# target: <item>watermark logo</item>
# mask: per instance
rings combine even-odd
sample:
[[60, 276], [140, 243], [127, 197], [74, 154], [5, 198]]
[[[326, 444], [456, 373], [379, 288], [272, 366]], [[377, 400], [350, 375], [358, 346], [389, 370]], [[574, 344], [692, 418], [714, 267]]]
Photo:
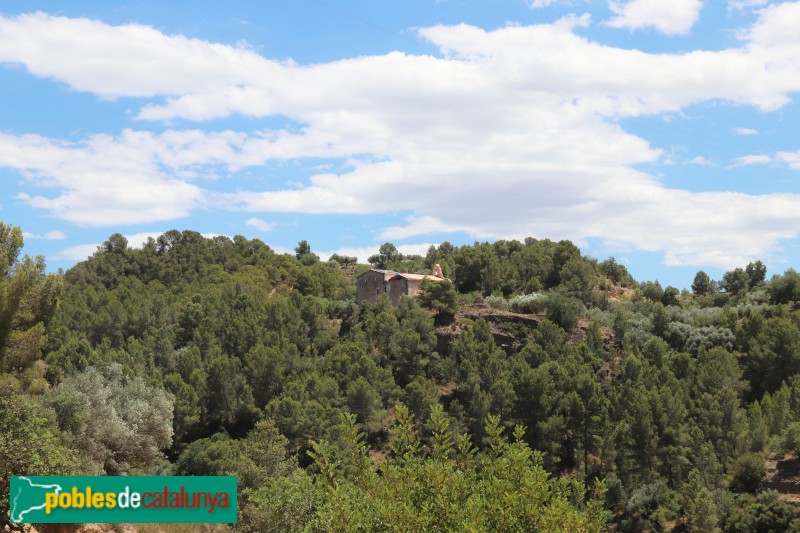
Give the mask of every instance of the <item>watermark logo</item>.
[[10, 482], [10, 518], [12, 523], [235, 523], [237, 518], [237, 484], [234, 476], [56, 476], [12, 476]]

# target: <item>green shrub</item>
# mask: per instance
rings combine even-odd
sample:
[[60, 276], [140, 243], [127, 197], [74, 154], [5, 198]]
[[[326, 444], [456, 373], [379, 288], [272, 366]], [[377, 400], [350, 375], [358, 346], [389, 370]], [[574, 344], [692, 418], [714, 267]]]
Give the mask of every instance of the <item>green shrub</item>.
[[515, 296], [508, 301], [508, 304], [511, 310], [518, 313], [541, 313], [547, 308], [547, 295], [534, 293], [532, 294]]
[[739, 457], [734, 466], [730, 488], [735, 491], [754, 493], [758, 491], [761, 487], [762, 481], [766, 473], [763, 454], [753, 453]]

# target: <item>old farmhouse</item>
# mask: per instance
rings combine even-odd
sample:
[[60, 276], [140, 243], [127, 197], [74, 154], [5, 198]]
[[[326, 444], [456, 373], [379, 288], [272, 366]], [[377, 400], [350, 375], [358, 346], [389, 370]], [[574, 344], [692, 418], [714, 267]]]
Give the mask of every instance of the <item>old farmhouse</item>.
[[441, 269], [433, 268], [437, 274], [426, 275], [401, 273], [389, 270], [372, 269], [357, 277], [357, 302], [361, 305], [376, 302], [382, 294], [387, 294], [392, 303], [396, 304], [401, 295], [407, 295], [413, 297], [418, 295], [423, 278], [437, 282], [446, 279], [441, 276]]

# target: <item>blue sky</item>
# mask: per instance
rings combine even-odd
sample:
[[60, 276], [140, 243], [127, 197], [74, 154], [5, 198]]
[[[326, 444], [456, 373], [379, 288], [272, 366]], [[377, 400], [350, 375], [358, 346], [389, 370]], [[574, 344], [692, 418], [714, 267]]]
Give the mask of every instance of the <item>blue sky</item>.
[[320, 255], [338, 252], [365, 258], [388, 240], [404, 251], [423, 253], [431, 243], [469, 244], [475, 241], [531, 237], [572, 240], [594, 258], [614, 256], [638, 278], [686, 288], [699, 268], [718, 278], [727, 270], [761, 258], [775, 274], [800, 263], [800, 136], [797, 104], [800, 78], [800, 2], [671, 0], [504, 0], [373, 2], [305, 0], [290, 2], [54, 2], [8, 0], [0, 8], [0, 220], [23, 228], [27, 254], [44, 254], [51, 269], [74, 265], [114, 232], [125, 234], [133, 245], [169, 229], [193, 229], [205, 234], [258, 237], [280, 252], [306, 238]]

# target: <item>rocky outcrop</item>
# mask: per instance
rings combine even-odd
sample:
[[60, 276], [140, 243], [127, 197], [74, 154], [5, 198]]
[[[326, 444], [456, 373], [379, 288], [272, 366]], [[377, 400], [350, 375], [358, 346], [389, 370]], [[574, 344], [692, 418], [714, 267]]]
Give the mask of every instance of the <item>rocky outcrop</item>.
[[482, 318], [489, 324], [496, 344], [510, 354], [526, 342], [527, 338], [531, 331], [535, 330], [541, 320], [540, 317], [498, 310], [488, 307], [484, 303], [462, 307], [456, 315], [454, 323], [449, 326], [437, 328], [437, 351], [441, 354], [449, 353], [450, 347], [460, 335], [463, 330], [465, 319], [474, 321]]

